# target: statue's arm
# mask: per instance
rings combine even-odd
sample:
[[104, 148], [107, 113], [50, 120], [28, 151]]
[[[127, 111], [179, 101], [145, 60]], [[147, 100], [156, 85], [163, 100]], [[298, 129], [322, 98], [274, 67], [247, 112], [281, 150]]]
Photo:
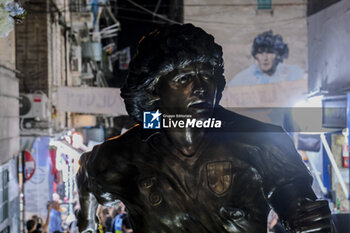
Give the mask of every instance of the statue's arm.
[[86, 167], [84, 161], [84, 154], [81, 158], [81, 166], [76, 176], [76, 180], [78, 189], [79, 196], [80, 210], [76, 213], [78, 222], [79, 231], [84, 233], [91, 232], [91, 233], [95, 232], [98, 226], [97, 216], [96, 215], [96, 210], [98, 206], [98, 203], [93, 193], [89, 190], [88, 183], [88, 175], [86, 171]]
[[265, 193], [271, 205], [282, 221], [289, 233], [300, 232], [311, 232], [316, 233], [325, 232], [329, 233], [334, 232], [333, 226], [331, 218], [331, 214], [327, 200], [318, 200], [312, 188], [312, 177], [296, 150], [292, 141], [286, 133], [281, 130], [278, 134], [272, 133], [268, 136], [269, 141], [264, 144], [265, 146], [262, 152], [263, 158], [262, 164], [264, 169], [261, 169], [264, 175]]
[[327, 200], [318, 200], [313, 191], [310, 184], [309, 184], [303, 180], [299, 180], [276, 188], [269, 199], [271, 205], [279, 216], [287, 230], [288, 233], [301, 232], [314, 232], [318, 233], [325, 232], [330, 233], [335, 231], [331, 218], [331, 214]]

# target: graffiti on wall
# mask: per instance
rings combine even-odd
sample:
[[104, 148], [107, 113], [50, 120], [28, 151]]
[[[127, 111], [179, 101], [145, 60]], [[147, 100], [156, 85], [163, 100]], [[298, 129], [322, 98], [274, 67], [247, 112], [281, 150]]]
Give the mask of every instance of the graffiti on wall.
[[[293, 122], [290, 111], [295, 103], [305, 98], [305, 93], [307, 93], [307, 83], [306, 76], [303, 70], [297, 66], [284, 63], [289, 55], [289, 47], [283, 40], [282, 36], [269, 30], [258, 34], [253, 40], [251, 48], [251, 55], [254, 59], [254, 63], [241, 71], [229, 81], [222, 98], [221, 104], [226, 107], [231, 108], [235, 111], [247, 116], [269, 123], [282, 126], [288, 131], [294, 131], [298, 129], [297, 123]], [[249, 108], [249, 112], [241, 112], [242, 108]]]
[[268, 84], [286, 81], [292, 81], [301, 79], [305, 77], [303, 70], [297, 66], [283, 63], [284, 60], [288, 58], [289, 54], [289, 49], [287, 44], [283, 41], [283, 37], [281, 35], [275, 34], [271, 31], [266, 31], [258, 35], [254, 38], [251, 50], [251, 54], [256, 62], [240, 72], [229, 82], [228, 86], [242, 86], [249, 85]]

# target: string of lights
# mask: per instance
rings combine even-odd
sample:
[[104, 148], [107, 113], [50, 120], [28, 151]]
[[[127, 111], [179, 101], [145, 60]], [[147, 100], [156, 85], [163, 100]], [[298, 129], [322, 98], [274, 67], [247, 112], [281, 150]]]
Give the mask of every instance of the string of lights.
[[[90, 6], [97, 5], [103, 7], [110, 7], [117, 10], [150, 14], [162, 20], [151, 20], [134, 17], [116, 15], [116, 18], [124, 19], [133, 21], [144, 22], [148, 22], [155, 23], [164, 24], [164, 21], [177, 24], [181, 24], [183, 23], [173, 20], [169, 19], [150, 10], [138, 4], [131, 0], [125, 0], [139, 9], [122, 7], [113, 5], [109, 3], [103, 4], [90, 4]], [[275, 20], [271, 21], [256, 21], [249, 23], [239, 23], [223, 21], [203, 20], [201, 19], [189, 18], [185, 16], [184, 21], [187, 22], [201, 23], [212, 24], [216, 24], [230, 26], [250, 26], [267, 24], [272, 25], [278, 25], [292, 22], [305, 19], [308, 17], [304, 16], [283, 19], [276, 21]], [[211, 4], [207, 5], [199, 4], [184, 4], [185, 7], [224, 6], [252, 6], [257, 4]], [[306, 5], [301, 3], [283, 3], [279, 4], [277, 3], [273, 5], [283, 6], [302, 5]], [[73, 4], [69, 4], [62, 8], [58, 8], [59, 12], [64, 12], [68, 11]], [[35, 10], [31, 12], [38, 13], [53, 13], [57, 12], [57, 8], [53, 11], [43, 11]], [[147, 6], [152, 6], [148, 4]]]
[[151, 11], [144, 7], [138, 4], [131, 0], [126, 0], [130, 3], [136, 7], [154, 16], [164, 20], [171, 23], [177, 24], [181, 24], [183, 23], [179, 22], [169, 19], [168, 18], [158, 14], [152, 11]]
[[192, 22], [204, 23], [211, 24], [229, 25], [234, 26], [245, 26], [264, 25], [277, 25], [285, 23], [287, 23], [304, 19], [306, 19], [306, 16], [302, 16], [298, 17], [295, 17], [286, 19], [282, 19], [277, 21], [276, 20], [272, 21], [255, 21], [252, 23], [236, 23], [221, 21], [212, 21], [197, 19], [185, 18], [185, 21]]

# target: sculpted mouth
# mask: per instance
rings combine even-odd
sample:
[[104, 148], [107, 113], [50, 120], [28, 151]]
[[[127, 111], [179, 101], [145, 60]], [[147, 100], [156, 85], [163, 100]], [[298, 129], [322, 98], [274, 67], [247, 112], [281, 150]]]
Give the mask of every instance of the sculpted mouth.
[[206, 109], [210, 109], [212, 108], [212, 104], [209, 103], [205, 101], [202, 100], [199, 100], [189, 103], [187, 107], [190, 108]]

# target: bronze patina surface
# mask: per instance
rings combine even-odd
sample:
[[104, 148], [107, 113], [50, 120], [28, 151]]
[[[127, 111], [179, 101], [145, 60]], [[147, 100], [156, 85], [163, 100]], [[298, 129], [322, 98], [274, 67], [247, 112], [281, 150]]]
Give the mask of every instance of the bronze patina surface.
[[[81, 209], [77, 216], [80, 232], [94, 232], [97, 227], [95, 211], [98, 203], [105, 205], [113, 205], [118, 199], [127, 206], [135, 233], [261, 233], [267, 230], [267, 216], [271, 206], [277, 212], [289, 232], [332, 232], [328, 201], [317, 200], [311, 188], [312, 179], [289, 137], [280, 127], [266, 124], [231, 112], [218, 105], [224, 86], [222, 48], [214, 42], [214, 38], [199, 28], [189, 24], [170, 26], [152, 33], [141, 40], [137, 53], [130, 65], [130, 74], [122, 92], [129, 115], [141, 124], [134, 127], [121, 136], [94, 147], [93, 151], [83, 154], [80, 160], [81, 166], [77, 176]], [[142, 128], [142, 112], [159, 110], [164, 115], [187, 114], [199, 120], [214, 118], [222, 123], [220, 128], [165, 128], [157, 130], [148, 130]]]

